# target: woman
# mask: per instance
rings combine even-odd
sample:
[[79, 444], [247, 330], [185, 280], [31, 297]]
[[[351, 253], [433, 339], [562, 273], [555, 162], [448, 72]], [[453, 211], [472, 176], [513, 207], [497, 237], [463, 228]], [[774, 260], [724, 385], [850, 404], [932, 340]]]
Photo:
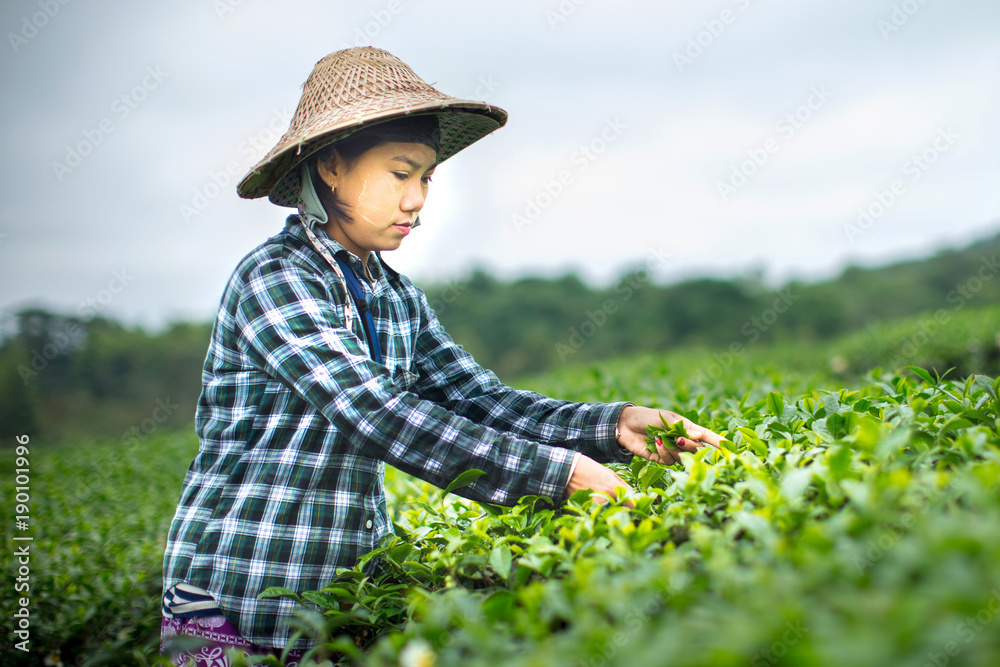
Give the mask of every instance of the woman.
[[[685, 421], [691, 439], [651, 454], [645, 448], [645, 426], [660, 423], [660, 412], [628, 403], [590, 404], [564, 402], [507, 387], [447, 336], [418, 287], [383, 263], [379, 251], [396, 249], [418, 224], [435, 166], [504, 124], [507, 112], [487, 104], [447, 97], [418, 78], [404, 63], [385, 51], [367, 47], [336, 52], [321, 60], [310, 75], [288, 132], [238, 186], [240, 197], [268, 197], [275, 205], [297, 207], [282, 231], [243, 258], [225, 290], [205, 363], [196, 423], [202, 445], [187, 475], [165, 552], [164, 639], [179, 633], [206, 637], [216, 643], [203, 656], [228, 645], [259, 653], [287, 646], [295, 603], [286, 599], [256, 599], [269, 586], [282, 586], [297, 592], [322, 588], [392, 531], [383, 488], [385, 462], [443, 488], [464, 471], [478, 468], [486, 473], [458, 493], [474, 500], [510, 505], [529, 493], [559, 501], [580, 488], [611, 495], [626, 483], [599, 462], [630, 461], [635, 454], [663, 463], [677, 462], [679, 452], [719, 442], [718, 435]], [[669, 422], [681, 417], [663, 411]]]

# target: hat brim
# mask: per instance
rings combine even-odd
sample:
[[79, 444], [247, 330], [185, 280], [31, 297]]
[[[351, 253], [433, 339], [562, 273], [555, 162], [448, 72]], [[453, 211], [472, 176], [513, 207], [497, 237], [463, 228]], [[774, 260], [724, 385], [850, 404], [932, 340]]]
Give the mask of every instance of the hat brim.
[[387, 110], [357, 118], [353, 121], [321, 126], [311, 132], [302, 132], [292, 128], [284, 135], [272, 151], [241, 180], [236, 189], [241, 198], [257, 198], [267, 196], [271, 202], [279, 206], [296, 207], [299, 201], [300, 183], [300, 171], [297, 166], [315, 152], [330, 144], [345, 138], [364, 127], [405, 116], [433, 114], [438, 117], [440, 132], [440, 148], [436, 161], [440, 163], [504, 125], [507, 119], [507, 111], [481, 102], [451, 98], [446, 102], [438, 101]]

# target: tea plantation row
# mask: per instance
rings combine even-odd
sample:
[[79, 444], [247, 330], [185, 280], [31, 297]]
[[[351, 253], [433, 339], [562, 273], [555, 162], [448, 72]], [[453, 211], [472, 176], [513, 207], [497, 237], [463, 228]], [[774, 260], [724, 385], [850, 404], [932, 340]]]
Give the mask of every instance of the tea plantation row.
[[[565, 370], [528, 381], [530, 389], [572, 400], [623, 400], [677, 410], [728, 438], [723, 451], [705, 450], [668, 469], [638, 460], [617, 470], [636, 490], [625, 500], [600, 506], [581, 493], [558, 509], [530, 497], [511, 509], [474, 504], [392, 471], [386, 480], [398, 536], [368, 557], [381, 565], [371, 578], [358, 566], [325, 589], [303, 595], [302, 631], [320, 643], [314, 658], [378, 665], [885, 665], [996, 665], [1000, 660], [1000, 447], [997, 382], [983, 375], [943, 381], [922, 371], [876, 372], [864, 380], [840, 379], [836, 353], [850, 359], [872, 348], [871, 339], [823, 354], [790, 348], [648, 356]], [[5, 645], [3, 664], [38, 664], [58, 650], [64, 664], [144, 665], [157, 662], [162, 545], [187, 465], [197, 448], [196, 437], [157, 433], [139, 443], [81, 442], [32, 449], [31, 662]], [[883, 333], [884, 347], [905, 364], [913, 359], [896, 331]], [[3, 558], [4, 585], [12, 592], [18, 571], [9, 549]], [[13, 456], [6, 456], [0, 469], [7, 498], [13, 497]], [[943, 329], [915, 348], [922, 353], [953, 334]], [[7, 620], [16, 609], [16, 596], [4, 595], [1, 610]]]
[[[322, 591], [304, 595], [305, 602], [324, 611], [303, 626], [317, 639], [341, 633], [358, 639], [387, 624], [398, 626], [362, 653], [343, 639], [328, 646], [375, 665], [787, 665], [995, 665], [1000, 655], [1000, 441], [998, 437], [997, 382], [981, 375], [962, 382], [938, 381], [922, 372], [875, 379], [857, 390], [824, 391], [808, 380], [735, 367], [723, 384], [698, 388], [655, 368], [622, 365], [600, 371], [600, 384], [624, 395], [642, 387], [730, 437], [723, 451], [703, 450], [670, 469], [637, 459], [619, 471], [635, 488], [632, 510], [620, 502], [600, 507], [582, 493], [558, 510], [528, 498], [512, 510], [474, 505], [405, 480], [395, 481], [398, 536], [373, 555], [383, 563], [383, 573], [370, 579], [359, 566]], [[572, 394], [571, 387], [548, 385], [551, 393]]]

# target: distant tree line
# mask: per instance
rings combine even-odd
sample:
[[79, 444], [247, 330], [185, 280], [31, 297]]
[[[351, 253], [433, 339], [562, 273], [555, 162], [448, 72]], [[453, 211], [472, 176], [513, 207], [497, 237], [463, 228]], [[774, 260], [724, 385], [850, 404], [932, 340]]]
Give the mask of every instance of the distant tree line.
[[[528, 278], [507, 284], [477, 270], [464, 280], [424, 287], [429, 301], [451, 336], [506, 381], [566, 364], [687, 346], [730, 349], [762, 343], [825, 341], [879, 322], [940, 309], [975, 309], [1000, 304], [1000, 239], [1000, 235], [960, 250], [947, 250], [927, 259], [878, 268], [849, 268], [834, 280], [812, 283], [792, 282], [778, 289], [769, 289], [757, 278], [689, 280], [675, 285], [656, 285], [645, 270], [629, 272], [607, 288], [592, 288], [572, 274], [555, 280]], [[54, 439], [104, 433], [126, 440], [146, 438], [156, 429], [191, 423], [200, 390], [200, 374], [210, 335], [208, 323], [181, 323], [155, 334], [99, 317], [83, 318], [61, 315], [35, 308], [8, 315], [0, 348], [0, 435], [35, 432]]]
[[778, 289], [768, 289], [759, 279], [751, 277], [732, 280], [700, 279], [664, 286], [651, 283], [646, 271], [631, 272], [606, 289], [592, 289], [573, 275], [556, 280], [526, 279], [506, 284], [478, 271], [466, 281], [424, 288], [446, 330], [481, 362], [505, 379], [542, 371], [557, 365], [692, 345], [721, 348], [787, 341], [826, 341], [879, 322], [940, 309], [978, 308], [1000, 303], [1000, 235], [959, 250], [947, 250], [927, 259], [878, 268], [849, 267], [836, 279], [816, 283], [791, 282]]
[[156, 335], [100, 317], [86, 319], [64, 316], [33, 308], [16, 313], [7, 328], [15, 331], [0, 344], [0, 435], [37, 432], [54, 439], [92, 435], [115, 435], [127, 442], [148, 437], [154, 430], [190, 423], [200, 391], [200, 373], [210, 335], [210, 324], [177, 323]]

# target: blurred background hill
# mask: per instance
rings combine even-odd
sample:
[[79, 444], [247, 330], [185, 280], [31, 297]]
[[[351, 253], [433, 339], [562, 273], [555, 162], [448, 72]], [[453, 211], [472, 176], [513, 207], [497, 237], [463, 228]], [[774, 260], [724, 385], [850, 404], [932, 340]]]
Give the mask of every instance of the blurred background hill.
[[[942, 371], [998, 373], [996, 334], [1000, 328], [1000, 234], [961, 248], [942, 251], [932, 256], [874, 268], [849, 267], [832, 281], [794, 282], [768, 289], [756, 275], [729, 280], [702, 278], [666, 285], [654, 284], [643, 268], [626, 274], [607, 288], [592, 288], [574, 274], [555, 279], [526, 278], [507, 283], [478, 270], [464, 280], [422, 286], [448, 333], [506, 382], [563, 365], [684, 347], [718, 350], [720, 355], [739, 354], [756, 345], [811, 347], [832, 360], [832, 371], [864, 373], [874, 365], [920, 365]], [[210, 335], [210, 323], [177, 323], [155, 333], [99, 317], [84, 319], [32, 307], [5, 314], [0, 352], [0, 430], [6, 435], [26, 432], [53, 439], [99, 434], [141, 439], [160, 428], [190, 423], [200, 390], [200, 371]]]

